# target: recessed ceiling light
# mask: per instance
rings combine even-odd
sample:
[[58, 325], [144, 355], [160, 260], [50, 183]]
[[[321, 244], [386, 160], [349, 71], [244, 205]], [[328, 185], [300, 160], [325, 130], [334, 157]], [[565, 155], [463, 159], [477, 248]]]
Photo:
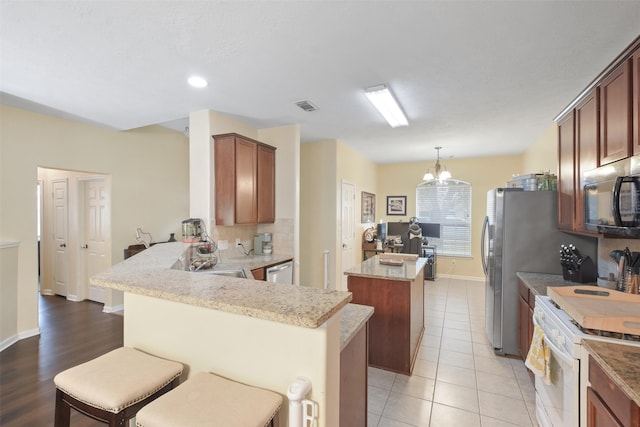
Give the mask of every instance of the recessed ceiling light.
[[208, 84], [207, 80], [201, 77], [197, 76], [191, 76], [193, 77], [189, 77], [188, 82], [192, 87], [199, 88], [203, 88], [207, 86]]

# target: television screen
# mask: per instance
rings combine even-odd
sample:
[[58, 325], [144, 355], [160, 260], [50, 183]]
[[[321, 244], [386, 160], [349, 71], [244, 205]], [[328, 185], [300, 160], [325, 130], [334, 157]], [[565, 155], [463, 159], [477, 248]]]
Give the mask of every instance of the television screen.
[[420, 226], [422, 230], [422, 236], [426, 237], [439, 238], [440, 238], [440, 224], [434, 223], [420, 223]]
[[408, 232], [409, 222], [388, 222], [387, 225], [387, 236], [395, 236], [406, 237]]

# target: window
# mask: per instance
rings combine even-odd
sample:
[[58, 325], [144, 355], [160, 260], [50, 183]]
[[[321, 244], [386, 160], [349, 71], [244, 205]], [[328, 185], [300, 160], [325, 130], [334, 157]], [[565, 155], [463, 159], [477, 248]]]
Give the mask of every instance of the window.
[[437, 246], [438, 253], [443, 255], [458, 256], [471, 256], [471, 184], [462, 181], [450, 180], [442, 182], [434, 180], [420, 183], [416, 189], [416, 205], [418, 221], [428, 223], [437, 223], [441, 225], [440, 238], [428, 238], [429, 244]]

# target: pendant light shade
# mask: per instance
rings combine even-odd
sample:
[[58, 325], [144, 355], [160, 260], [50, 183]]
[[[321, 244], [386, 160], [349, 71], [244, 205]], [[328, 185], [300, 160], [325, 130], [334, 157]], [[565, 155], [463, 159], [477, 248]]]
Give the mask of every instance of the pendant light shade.
[[451, 179], [452, 177], [451, 173], [444, 167], [440, 164], [439, 157], [439, 151], [442, 147], [434, 147], [437, 151], [437, 160], [434, 169], [435, 175], [428, 169], [423, 177], [423, 181], [430, 181], [437, 180], [441, 182], [445, 180]]

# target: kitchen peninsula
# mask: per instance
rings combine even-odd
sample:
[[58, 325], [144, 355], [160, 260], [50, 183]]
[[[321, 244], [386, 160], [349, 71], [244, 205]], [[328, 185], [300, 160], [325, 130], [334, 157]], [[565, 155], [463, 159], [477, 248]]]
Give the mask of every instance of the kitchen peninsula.
[[[394, 372], [411, 375], [424, 330], [424, 293], [423, 270], [427, 262], [427, 258], [419, 258], [415, 255], [403, 254], [377, 255], [344, 272], [348, 277], [348, 289], [353, 295], [353, 303], [375, 307], [375, 311], [370, 321], [369, 358], [369, 365]], [[392, 258], [402, 265], [385, 265], [379, 261]]]
[[[91, 278], [91, 285], [124, 291], [124, 344], [163, 357], [179, 361], [186, 365], [187, 376], [200, 371], [213, 372], [233, 380], [276, 391], [286, 397], [287, 389], [296, 377], [303, 376], [311, 380], [312, 390], [308, 398], [318, 403], [318, 426], [323, 427], [339, 425], [340, 350], [344, 344], [341, 340], [343, 309], [351, 299], [350, 293], [191, 272], [170, 268], [190, 245], [177, 242], [156, 245]], [[286, 402], [280, 412], [280, 425], [285, 426], [288, 414]], [[363, 322], [354, 322], [361, 328]]]

